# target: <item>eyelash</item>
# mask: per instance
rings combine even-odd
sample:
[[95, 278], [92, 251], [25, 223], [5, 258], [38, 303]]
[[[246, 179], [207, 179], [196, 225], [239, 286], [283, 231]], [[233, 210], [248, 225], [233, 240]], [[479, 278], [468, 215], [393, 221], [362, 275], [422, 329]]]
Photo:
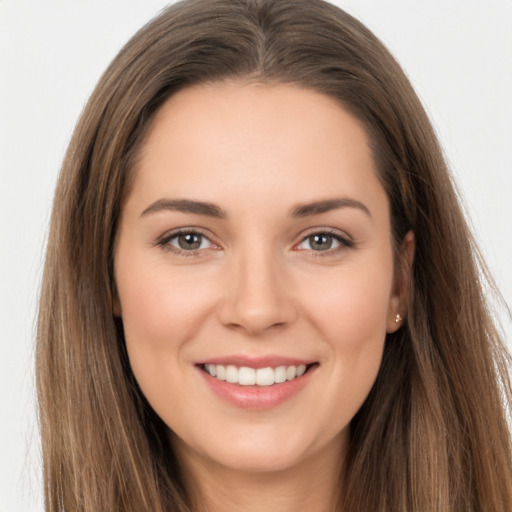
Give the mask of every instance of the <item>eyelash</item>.
[[323, 251], [319, 251], [309, 250], [311, 256], [316, 257], [327, 257], [336, 255], [342, 251], [354, 247], [354, 241], [347, 236], [343, 236], [338, 232], [331, 229], [326, 229], [324, 230], [312, 231], [302, 238], [298, 245], [302, 244], [307, 240], [311, 238], [316, 235], [326, 235], [333, 238], [337, 242], [339, 243], [339, 246], [332, 249], [327, 249]]
[[196, 229], [181, 229], [168, 234], [163, 236], [157, 243], [164, 251], [170, 252], [179, 256], [189, 257], [192, 256], [200, 256], [202, 251], [201, 249], [191, 250], [184, 250], [174, 246], [169, 243], [173, 240], [177, 238], [182, 235], [197, 235], [206, 239], [215, 246], [214, 242], [211, 242], [207, 235], [201, 231]]
[[[197, 235], [207, 240], [212, 244], [216, 246], [208, 237], [206, 234], [199, 230], [190, 228], [192, 229], [182, 229], [163, 236], [157, 243], [163, 250], [177, 255], [186, 257], [195, 256], [200, 256], [203, 250], [202, 249], [188, 250], [184, 250], [170, 244], [171, 241], [182, 235]], [[333, 238], [340, 245], [332, 249], [327, 249], [323, 251], [315, 251], [310, 248], [311, 256], [316, 257], [326, 257], [335, 255], [346, 249], [354, 247], [354, 242], [350, 239], [333, 230], [326, 229], [312, 232], [303, 237], [300, 242], [295, 246], [300, 245], [315, 235], [326, 235]]]

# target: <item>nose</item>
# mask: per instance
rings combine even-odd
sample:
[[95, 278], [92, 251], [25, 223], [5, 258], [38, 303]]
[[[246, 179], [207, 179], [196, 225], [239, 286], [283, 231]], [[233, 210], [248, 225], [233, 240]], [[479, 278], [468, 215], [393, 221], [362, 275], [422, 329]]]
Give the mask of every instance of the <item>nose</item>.
[[281, 328], [291, 324], [297, 317], [297, 310], [293, 297], [293, 290], [284, 270], [271, 251], [248, 250], [248, 249], [230, 262], [224, 286], [224, 299], [218, 309], [220, 321], [227, 327], [244, 331], [253, 336], [262, 334], [272, 329]]

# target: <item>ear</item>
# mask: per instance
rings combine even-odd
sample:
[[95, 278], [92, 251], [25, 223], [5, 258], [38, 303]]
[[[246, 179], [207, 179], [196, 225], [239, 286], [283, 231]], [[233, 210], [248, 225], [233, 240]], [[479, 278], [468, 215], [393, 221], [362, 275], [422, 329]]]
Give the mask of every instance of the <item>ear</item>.
[[392, 333], [398, 330], [401, 326], [407, 313], [408, 294], [409, 292], [411, 271], [414, 259], [415, 249], [415, 239], [413, 231], [409, 231], [405, 236], [400, 248], [399, 254], [397, 255], [397, 259], [392, 292], [389, 303], [386, 333]]

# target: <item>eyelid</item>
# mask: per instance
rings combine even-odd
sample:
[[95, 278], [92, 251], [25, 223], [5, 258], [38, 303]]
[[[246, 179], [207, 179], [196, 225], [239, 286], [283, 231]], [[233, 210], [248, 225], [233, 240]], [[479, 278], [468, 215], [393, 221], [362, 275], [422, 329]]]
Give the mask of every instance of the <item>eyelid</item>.
[[346, 249], [354, 247], [354, 240], [345, 232], [332, 228], [312, 228], [306, 233], [302, 235], [300, 241], [293, 246], [296, 248], [303, 243], [309, 238], [315, 235], [327, 235], [332, 237], [340, 244], [336, 247], [327, 249], [323, 251], [316, 251], [312, 249], [298, 249], [296, 250], [307, 251], [314, 256], [330, 256]]
[[[155, 245], [159, 246], [164, 250], [182, 256], [203, 256], [207, 249], [212, 249], [217, 250], [221, 248], [219, 244], [212, 240], [212, 236], [202, 228], [192, 227], [182, 227], [166, 232], [156, 241]], [[319, 256], [332, 256], [342, 251], [353, 247], [355, 242], [347, 233], [333, 228], [312, 228], [302, 235], [299, 241], [293, 246], [294, 250], [302, 251], [306, 251], [311, 255], [316, 257]], [[211, 244], [211, 247], [191, 250], [186, 250], [170, 244], [170, 241], [183, 234], [195, 234], [199, 235], [205, 239]], [[327, 235], [332, 237], [337, 241], [339, 245], [333, 248], [317, 251], [310, 249], [297, 249], [301, 244], [314, 235]]]
[[158, 238], [155, 245], [159, 246], [164, 250], [182, 256], [198, 256], [205, 252], [206, 249], [185, 250], [170, 244], [170, 241], [184, 234], [194, 234], [199, 235], [205, 239], [208, 240], [211, 245], [208, 249], [212, 248], [216, 249], [220, 248], [219, 245], [212, 240], [212, 236], [202, 229], [195, 227], [182, 227], [167, 232]]

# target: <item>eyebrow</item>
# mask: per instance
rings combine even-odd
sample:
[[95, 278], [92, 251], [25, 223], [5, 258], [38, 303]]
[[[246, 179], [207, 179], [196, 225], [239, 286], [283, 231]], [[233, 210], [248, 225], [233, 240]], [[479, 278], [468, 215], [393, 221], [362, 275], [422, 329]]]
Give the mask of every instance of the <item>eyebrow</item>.
[[223, 209], [212, 203], [185, 199], [159, 199], [153, 203], [141, 213], [141, 217], [153, 213], [164, 211], [176, 211], [222, 219], [227, 217]]
[[355, 208], [362, 211], [371, 218], [372, 218], [369, 208], [360, 201], [350, 198], [334, 198], [301, 204], [293, 207], [290, 213], [290, 217], [298, 218], [325, 213], [336, 209], [347, 208]]
[[[186, 199], [159, 199], [146, 208], [141, 214], [141, 217], [154, 213], [165, 211], [176, 211], [180, 212], [206, 216], [221, 219], [228, 217], [223, 209], [213, 203]], [[372, 217], [368, 207], [361, 202], [351, 198], [334, 198], [296, 205], [290, 210], [289, 215], [293, 218], [301, 218], [309, 216], [322, 214], [336, 209], [347, 208], [355, 208], [362, 211], [371, 218]]]

